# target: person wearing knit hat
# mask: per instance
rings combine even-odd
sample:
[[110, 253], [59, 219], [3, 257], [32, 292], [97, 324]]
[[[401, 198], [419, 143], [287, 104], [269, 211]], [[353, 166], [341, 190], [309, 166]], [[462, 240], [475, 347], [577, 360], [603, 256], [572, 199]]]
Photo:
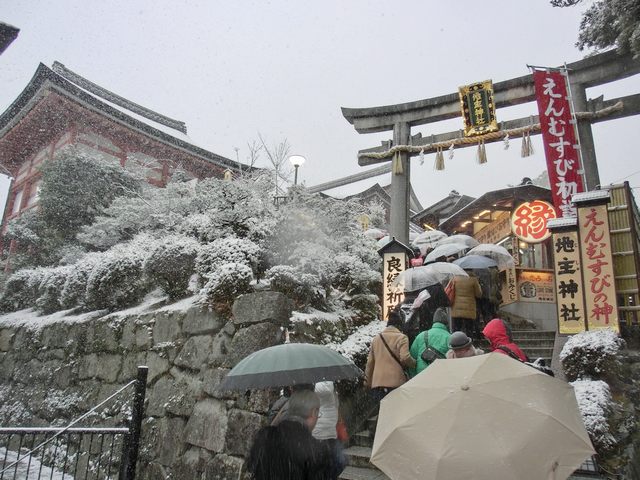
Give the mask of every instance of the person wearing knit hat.
[[452, 333], [449, 339], [449, 349], [446, 355], [446, 359], [464, 358], [484, 354], [483, 350], [474, 347], [472, 339], [468, 337], [462, 330]]
[[410, 352], [411, 356], [416, 360], [416, 365], [415, 369], [412, 373], [416, 375], [429, 366], [433, 362], [423, 358], [423, 352], [428, 349], [436, 352], [437, 357], [444, 359], [447, 351], [450, 333], [448, 328], [449, 320], [448, 314], [444, 308], [438, 308], [434, 314], [432, 327], [428, 330], [424, 331], [417, 335], [411, 345]]

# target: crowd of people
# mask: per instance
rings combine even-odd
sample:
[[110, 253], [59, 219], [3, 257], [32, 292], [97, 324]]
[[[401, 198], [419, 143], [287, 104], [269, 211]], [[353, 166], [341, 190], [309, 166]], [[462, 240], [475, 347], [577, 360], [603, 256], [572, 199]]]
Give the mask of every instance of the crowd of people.
[[[419, 306], [413, 309], [408, 318], [399, 307], [389, 313], [386, 328], [372, 339], [366, 365], [364, 383], [374, 403], [378, 404], [385, 396], [428, 367], [438, 359], [456, 359], [485, 354], [472, 343], [482, 335], [489, 341], [491, 351], [511, 356], [521, 361], [528, 361], [527, 357], [513, 341], [508, 325], [501, 318], [494, 318], [499, 301], [497, 268], [495, 272], [469, 272], [469, 276], [455, 276], [447, 286], [437, 283], [426, 288]], [[336, 480], [347, 464], [343, 450], [346, 439], [340, 435], [342, 420], [340, 416], [339, 400], [332, 382], [322, 382], [315, 385], [299, 385], [288, 390], [271, 406], [268, 425], [259, 430], [249, 453], [247, 469], [255, 480], [284, 479]], [[417, 253], [411, 264], [415, 267], [422, 265], [422, 260]]]

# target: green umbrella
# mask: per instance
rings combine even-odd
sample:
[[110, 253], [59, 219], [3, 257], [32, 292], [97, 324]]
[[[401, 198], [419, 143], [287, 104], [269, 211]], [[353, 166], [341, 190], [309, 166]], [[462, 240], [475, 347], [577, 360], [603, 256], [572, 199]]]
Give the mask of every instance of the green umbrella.
[[299, 384], [307, 384], [330, 380], [354, 379], [362, 375], [362, 371], [351, 361], [338, 353], [324, 346], [304, 343], [290, 343], [270, 347], [254, 352], [239, 362], [227, 375], [220, 386], [224, 390], [243, 390], [287, 386]]

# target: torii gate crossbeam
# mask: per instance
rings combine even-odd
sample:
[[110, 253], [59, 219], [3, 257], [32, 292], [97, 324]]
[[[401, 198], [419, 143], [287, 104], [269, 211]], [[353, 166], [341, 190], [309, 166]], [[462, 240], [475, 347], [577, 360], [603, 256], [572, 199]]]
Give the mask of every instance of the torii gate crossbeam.
[[[600, 184], [591, 129], [592, 122], [640, 114], [640, 93], [611, 100], [598, 99], [587, 102], [586, 89], [618, 80], [640, 73], [640, 58], [635, 59], [630, 55], [620, 55], [612, 50], [567, 65], [575, 112], [586, 113], [609, 108], [611, 112], [605, 118], [586, 115], [578, 116], [578, 132], [581, 144], [582, 158], [588, 191]], [[368, 154], [387, 152], [391, 146], [405, 145], [422, 146], [427, 154], [435, 143], [454, 140], [460, 136], [459, 131], [435, 135], [431, 138], [423, 138], [419, 135], [411, 137], [411, 127], [445, 120], [461, 116], [458, 92], [447, 95], [406, 103], [385, 106], [362, 108], [342, 108], [343, 115], [354, 127], [358, 133], [369, 133], [393, 131], [392, 145], [361, 150], [358, 154], [360, 165], [368, 165], [391, 160], [391, 157], [381, 158], [367, 158]], [[391, 190], [391, 234], [403, 243], [408, 244], [409, 219], [407, 209], [410, 178], [410, 158], [418, 152], [400, 152], [397, 162], [401, 165], [401, 172], [392, 175]], [[493, 84], [496, 109], [535, 101], [533, 76], [530, 74]], [[503, 122], [502, 129], [520, 128], [532, 124], [534, 116]]]

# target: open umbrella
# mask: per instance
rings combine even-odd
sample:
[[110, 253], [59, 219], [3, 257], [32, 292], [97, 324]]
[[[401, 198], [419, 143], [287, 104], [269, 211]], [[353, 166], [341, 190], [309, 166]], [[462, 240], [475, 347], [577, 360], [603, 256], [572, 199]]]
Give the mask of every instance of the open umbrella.
[[469, 249], [479, 245], [479, 242], [471, 236], [463, 234], [457, 234], [442, 239], [437, 242], [437, 246], [453, 243], [466, 245]]
[[425, 257], [425, 262], [432, 262], [442, 256], [447, 257], [452, 255], [456, 255], [470, 248], [466, 245], [457, 243], [449, 243], [447, 244], [439, 245], [433, 250]]
[[379, 249], [383, 247], [392, 240], [390, 235], [386, 235], [381, 238], [377, 240], [377, 248]]
[[457, 265], [464, 269], [485, 269], [493, 267], [497, 267], [497, 262], [490, 258], [484, 256], [476, 255], [470, 255], [468, 254], [452, 262]]
[[402, 272], [395, 278], [391, 284], [392, 288], [400, 285], [404, 285], [404, 291], [411, 292], [421, 290], [429, 286], [445, 282], [457, 275], [468, 276], [468, 274], [460, 267], [451, 263], [443, 262], [439, 262], [423, 266], [410, 268]]
[[381, 404], [372, 453], [371, 461], [393, 480], [405, 480], [423, 478], [434, 480], [470, 479], [479, 480], [564, 480], [594, 451], [579, 411], [573, 388], [567, 383], [544, 374], [505, 355], [493, 353], [463, 359], [437, 360], [424, 371], [385, 397]]
[[289, 343], [270, 347], [254, 352], [239, 362], [227, 375], [220, 386], [222, 390], [241, 390], [276, 387], [300, 384], [306, 384], [329, 380], [353, 379], [362, 375], [362, 371], [351, 361], [338, 353], [325, 346], [305, 343]]
[[377, 240], [387, 235], [387, 232], [383, 230], [376, 228], [371, 228], [365, 231], [364, 230], [364, 235], [373, 239]]
[[480, 244], [467, 252], [467, 255], [478, 255], [490, 258], [497, 262], [499, 270], [503, 270], [515, 266], [514, 260], [510, 253], [503, 247], [495, 244]]
[[425, 252], [427, 247], [435, 247], [436, 243], [440, 240], [447, 237], [446, 233], [442, 232], [438, 230], [428, 230], [422, 233], [421, 233], [412, 241], [412, 245], [419, 247], [423, 253]]

